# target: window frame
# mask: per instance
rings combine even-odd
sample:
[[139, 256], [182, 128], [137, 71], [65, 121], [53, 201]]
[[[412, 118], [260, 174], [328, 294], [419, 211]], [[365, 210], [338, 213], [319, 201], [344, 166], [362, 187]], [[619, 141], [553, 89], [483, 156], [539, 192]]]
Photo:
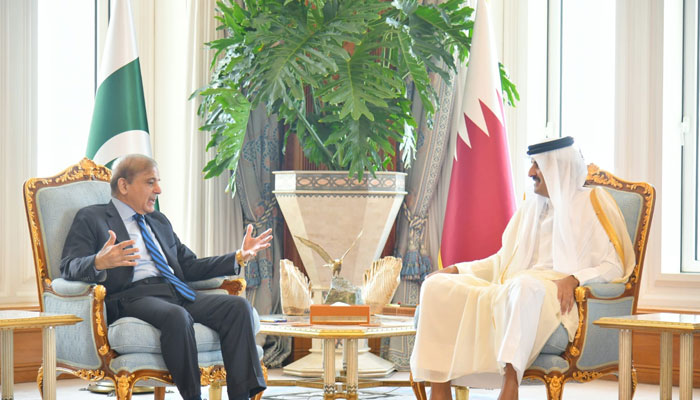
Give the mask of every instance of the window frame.
[[[681, 249], [679, 273], [700, 273], [700, 160], [699, 156], [700, 131], [698, 121], [700, 103], [698, 99], [700, 95], [698, 59], [698, 51], [700, 28], [698, 24], [698, 0], [684, 0], [682, 10], [682, 41], [681, 54], [683, 66], [681, 96], [682, 119], [679, 128], [680, 143], [670, 143], [671, 146], [680, 146], [678, 152], [680, 163], [679, 172], [681, 176], [680, 193], [676, 202], [680, 202], [681, 211], [679, 224]], [[668, 168], [675, 168], [671, 165], [664, 165]]]

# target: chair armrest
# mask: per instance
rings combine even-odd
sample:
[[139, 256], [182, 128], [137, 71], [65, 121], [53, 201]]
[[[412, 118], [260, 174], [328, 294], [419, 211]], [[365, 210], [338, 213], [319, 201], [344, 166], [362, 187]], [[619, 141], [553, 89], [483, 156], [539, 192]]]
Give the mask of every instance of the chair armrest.
[[261, 326], [259, 314], [257, 310], [253, 306], [253, 333], [257, 335], [260, 331]]
[[66, 280], [62, 278], [58, 278], [51, 281], [50, 287], [57, 295], [64, 296], [72, 296], [87, 295], [91, 288], [96, 285], [80, 281], [72, 281]]
[[201, 290], [216, 289], [220, 288], [223, 283], [229, 277], [223, 276], [219, 277], [216, 277], [204, 280], [186, 282], [195, 290]]
[[617, 361], [618, 351], [617, 353], [618, 334], [617, 330], [604, 329], [594, 324], [597, 319], [608, 316], [631, 315], [634, 297], [626, 294], [626, 284], [618, 283], [606, 283], [604, 284], [592, 284], [577, 288], [575, 292], [579, 310], [579, 325], [573, 343], [570, 343], [564, 355], [571, 363], [575, 363], [580, 371], [593, 370], [606, 366], [614, 365]]
[[108, 342], [104, 300], [106, 293], [104, 286], [60, 279], [56, 279], [51, 284], [46, 286], [43, 295], [44, 311], [65, 314], [73, 314], [83, 319], [80, 323], [69, 326], [61, 326], [56, 328], [56, 343], [57, 361], [77, 369], [84, 369], [93, 380], [103, 379], [105, 367], [115, 355]]
[[626, 288], [625, 283], [592, 283], [584, 286], [589, 288], [592, 296], [596, 298], [603, 299], [609, 299], [616, 298], [620, 296], [625, 292]]
[[244, 278], [238, 278], [231, 276], [224, 276], [222, 277], [217, 277], [204, 280], [188, 282], [189, 285], [194, 289], [198, 291], [218, 290], [222, 289], [227, 291], [231, 295], [241, 295], [246, 287], [246, 282]]

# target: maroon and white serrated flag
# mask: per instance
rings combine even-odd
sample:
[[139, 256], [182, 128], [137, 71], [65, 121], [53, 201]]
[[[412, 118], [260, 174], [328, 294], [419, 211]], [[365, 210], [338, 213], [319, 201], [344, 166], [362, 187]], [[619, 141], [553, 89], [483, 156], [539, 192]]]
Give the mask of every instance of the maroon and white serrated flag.
[[488, 6], [484, 0], [478, 0], [475, 23], [463, 97], [454, 104], [459, 107], [454, 114], [456, 143], [439, 257], [439, 267], [441, 268], [460, 262], [481, 259], [494, 254], [501, 246], [501, 236], [515, 209], [515, 203], [507, 140], [499, 71], [491, 26]]

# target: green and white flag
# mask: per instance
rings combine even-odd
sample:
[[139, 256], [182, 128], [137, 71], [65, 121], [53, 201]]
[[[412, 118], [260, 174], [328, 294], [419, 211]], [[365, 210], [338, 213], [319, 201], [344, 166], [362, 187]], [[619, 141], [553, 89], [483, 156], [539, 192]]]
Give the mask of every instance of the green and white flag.
[[86, 156], [99, 164], [110, 166], [115, 159], [126, 154], [137, 153], [152, 156], [140, 68], [129, 0], [111, 0], [111, 15], [108, 28], [105, 47], [99, 72], [95, 103], [86, 152]]

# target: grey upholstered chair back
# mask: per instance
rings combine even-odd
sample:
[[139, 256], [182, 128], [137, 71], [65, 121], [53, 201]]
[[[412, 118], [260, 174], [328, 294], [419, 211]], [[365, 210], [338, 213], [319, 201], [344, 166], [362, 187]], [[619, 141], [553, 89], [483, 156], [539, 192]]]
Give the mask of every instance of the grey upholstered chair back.
[[619, 190], [607, 187], [603, 188], [613, 197], [621, 211], [625, 220], [626, 225], [629, 236], [632, 243], [636, 243], [636, 235], [638, 231], [638, 227], [641, 222], [643, 199], [639, 193]]
[[51, 280], [60, 277], [60, 264], [64, 242], [76, 213], [83, 207], [95, 204], [105, 204], [111, 199], [109, 182], [99, 181], [79, 181], [60, 186], [46, 187], [40, 188], [37, 192], [37, 209], [40, 231], [45, 248], [48, 274]]

